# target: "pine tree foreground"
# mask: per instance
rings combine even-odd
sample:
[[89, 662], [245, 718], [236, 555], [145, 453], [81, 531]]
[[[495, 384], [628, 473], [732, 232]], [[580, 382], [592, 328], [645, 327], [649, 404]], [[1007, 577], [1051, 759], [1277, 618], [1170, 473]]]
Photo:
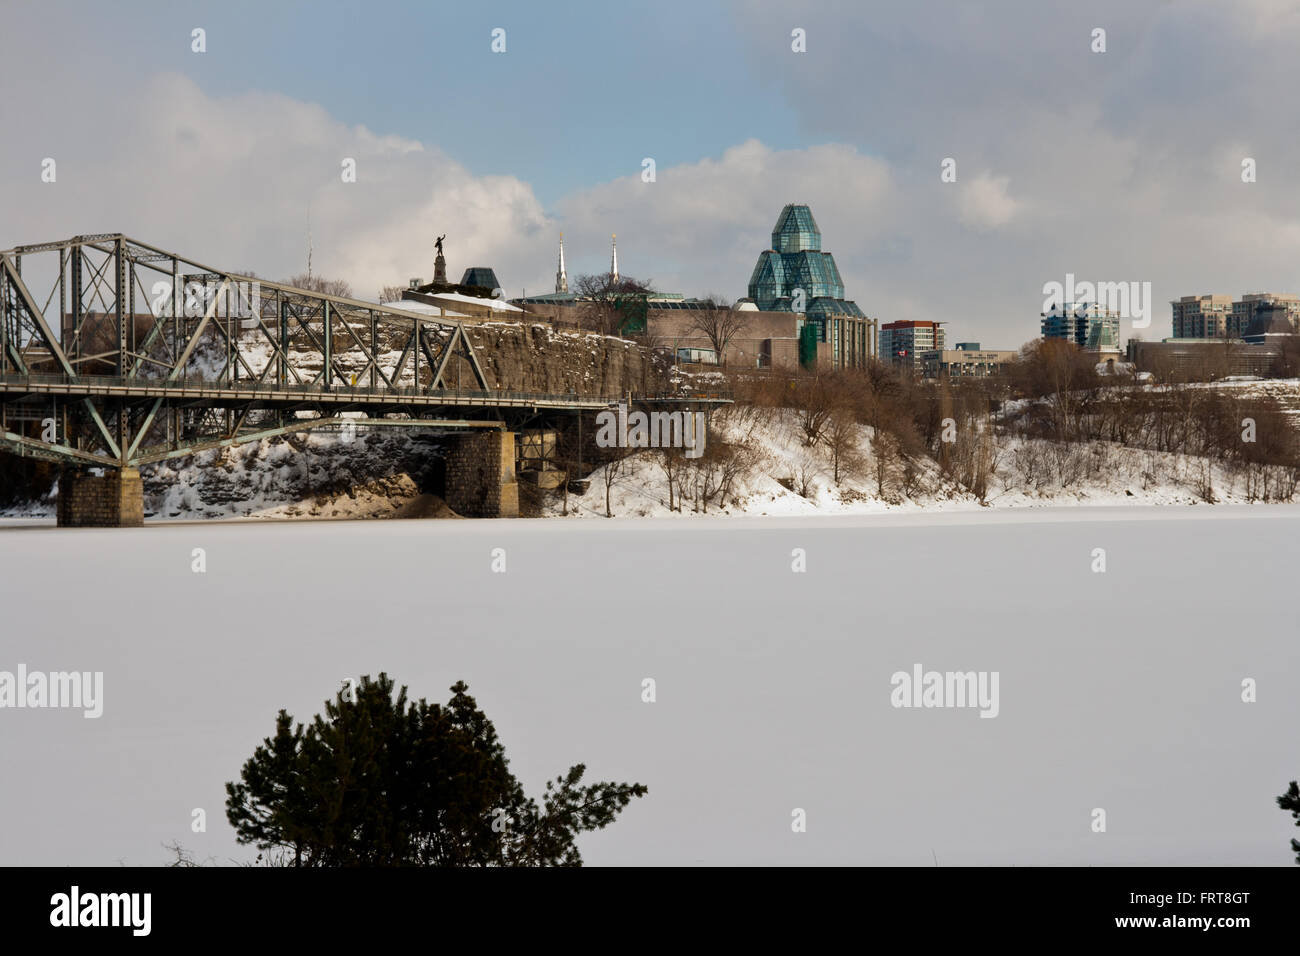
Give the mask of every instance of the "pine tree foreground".
[[459, 681], [449, 689], [454, 693], [447, 705], [408, 702], [406, 686], [393, 697], [394, 682], [382, 672], [376, 681], [364, 676], [351, 693], [343, 689], [306, 728], [281, 709], [273, 738], [266, 738], [242, 768], [240, 783], [227, 783], [227, 816], [241, 844], [254, 844], [276, 862], [291, 866], [581, 866], [576, 837], [583, 832], [604, 828], [634, 799], [649, 792], [644, 784], [581, 783], [586, 767], [580, 763], [547, 784], [540, 808], [513, 775], [493, 725]]

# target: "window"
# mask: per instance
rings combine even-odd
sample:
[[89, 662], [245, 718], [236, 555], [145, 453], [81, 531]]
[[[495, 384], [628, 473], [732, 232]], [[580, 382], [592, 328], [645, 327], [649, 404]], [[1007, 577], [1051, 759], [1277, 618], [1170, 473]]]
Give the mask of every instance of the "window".
[[695, 364], [707, 364], [714, 365], [718, 364], [716, 352], [712, 349], [686, 347], [677, 349], [677, 361], [682, 363]]

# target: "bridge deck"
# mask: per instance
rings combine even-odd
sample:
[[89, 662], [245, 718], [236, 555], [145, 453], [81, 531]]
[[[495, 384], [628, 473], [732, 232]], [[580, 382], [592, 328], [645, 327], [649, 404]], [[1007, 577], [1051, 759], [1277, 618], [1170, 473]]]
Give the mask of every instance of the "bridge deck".
[[[180, 379], [172, 381], [103, 376], [17, 375], [0, 375], [0, 395], [12, 399], [26, 394], [75, 398], [97, 396], [125, 399], [162, 399], [199, 404], [273, 407], [305, 404], [385, 408], [394, 406], [516, 408], [591, 410], [606, 408], [619, 397], [475, 390], [404, 388], [302, 384], [282, 385], [226, 383]], [[713, 395], [687, 395], [632, 397], [632, 401], [655, 403], [728, 404], [731, 400]]]

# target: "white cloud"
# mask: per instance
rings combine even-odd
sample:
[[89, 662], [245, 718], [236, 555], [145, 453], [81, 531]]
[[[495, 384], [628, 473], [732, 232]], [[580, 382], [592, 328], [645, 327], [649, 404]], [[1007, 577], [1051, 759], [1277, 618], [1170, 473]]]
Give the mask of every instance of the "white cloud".
[[[556, 228], [527, 184], [511, 176], [475, 176], [436, 146], [343, 124], [316, 105], [273, 94], [253, 93], [230, 97], [210, 97], [186, 77], [158, 76], [137, 91], [87, 90], [69, 111], [24, 110], [20, 117], [22, 134], [59, 160], [57, 183], [39, 184], [37, 163], [10, 150], [0, 165], [5, 210], [3, 247], [101, 231], [120, 231], [218, 268], [250, 269], [267, 278], [283, 277], [306, 269], [309, 212], [315, 273], [348, 279], [359, 297], [375, 297], [382, 285], [432, 277], [434, 236], [445, 233], [450, 277], [455, 280], [468, 265], [491, 265], [504, 283], [533, 269]], [[344, 158], [356, 160], [357, 182], [344, 183], [341, 176]], [[65, 137], [70, 126], [78, 129], [77, 138]]]
[[[120, 231], [219, 268], [248, 269], [273, 279], [305, 270], [309, 211], [315, 273], [350, 280], [357, 296], [374, 297], [382, 285], [432, 278], [434, 236], [445, 233], [450, 279], [472, 265], [492, 266], [510, 295], [551, 290], [558, 233], [564, 230], [570, 275], [607, 268], [610, 233], [619, 233], [621, 269], [671, 291], [745, 295], [748, 276], [785, 202], [809, 202], [847, 277], [862, 274], [853, 253], [889, 241], [898, 207], [886, 164], [840, 144], [776, 151], [753, 139], [696, 163], [660, 168], [656, 183], [643, 183], [638, 174], [593, 186], [561, 199], [554, 214], [546, 212], [528, 184], [512, 176], [477, 176], [436, 145], [340, 123], [319, 106], [264, 92], [214, 98], [183, 76], [165, 75], [112, 102], [133, 104], [129, 112], [108, 117], [108, 93], [91, 91], [69, 117], [31, 109], [20, 116], [25, 134], [60, 156], [59, 181], [45, 188], [11, 189], [6, 193], [3, 246], [99, 231]], [[102, 144], [90, 158], [72, 142], [57, 141], [69, 123], [80, 126], [86, 140]], [[0, 184], [37, 180], [31, 170], [0, 168]], [[343, 183], [340, 165], [346, 157], [356, 160], [357, 182]]]
[[726, 150], [721, 157], [657, 170], [657, 182], [643, 183], [638, 174], [599, 185], [566, 197], [557, 208], [565, 223], [566, 250], [598, 250], [594, 268], [605, 268], [610, 233], [618, 233], [621, 269], [640, 278], [652, 278], [660, 289], [697, 294], [713, 290], [736, 298], [745, 294], [749, 275], [760, 252], [769, 246], [771, 230], [784, 203], [810, 204], [823, 234], [824, 248], [833, 252], [883, 239], [886, 214], [893, 206], [889, 169], [882, 161], [841, 145], [824, 145], [798, 150], [774, 150], [753, 139]]
[[[1225, 4], [1204, 0], [1155, 5], [1102, 0], [1086, 7], [1023, 3], [961, 9], [928, 0], [881, 9], [850, 5], [810, 6], [800, 16], [818, 50], [818, 69], [806, 69], [800, 57], [771, 57], [769, 39], [789, 13], [756, 1], [742, 4], [734, 22], [757, 70], [799, 117], [803, 134], [869, 144], [887, 161], [908, 213], [893, 221], [903, 255], [896, 262], [869, 261], [859, 280], [870, 310], [892, 318], [941, 318], [956, 335], [1006, 347], [1035, 336], [1042, 284], [1072, 272], [1093, 281], [1151, 281], [1157, 303], [1199, 292], [1298, 291], [1293, 264], [1300, 255], [1300, 194], [1293, 187], [1300, 128], [1277, 121], [1277, 92], [1300, 82], [1300, 8], [1286, 0]], [[939, 183], [939, 161], [953, 155], [963, 173], [956, 185]], [[1243, 155], [1258, 159], [1259, 182], [1247, 185], [1239, 180]], [[1108, 53], [1089, 51], [1091, 29], [1107, 27]], [[1153, 334], [1169, 334], [1168, 305], [1154, 314]]]
[[1022, 204], [1008, 194], [1009, 177], [983, 173], [964, 183], [955, 184], [958, 190], [960, 217], [962, 222], [978, 230], [992, 230], [1007, 224], [1018, 212]]

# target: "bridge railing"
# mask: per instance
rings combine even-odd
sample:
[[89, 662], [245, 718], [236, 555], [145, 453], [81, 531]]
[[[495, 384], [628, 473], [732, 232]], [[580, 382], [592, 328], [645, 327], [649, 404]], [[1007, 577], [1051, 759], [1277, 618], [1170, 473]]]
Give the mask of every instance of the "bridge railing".
[[662, 401], [666, 402], [681, 401], [719, 401], [732, 402], [734, 397], [731, 388], [712, 388], [706, 389], [691, 388], [678, 391], [635, 394], [630, 397], [633, 402], [649, 402]]
[[[575, 393], [537, 393], [505, 390], [429, 389], [417, 386], [375, 387], [364, 385], [307, 383], [293, 384], [219, 381], [183, 375], [175, 379], [126, 376], [85, 375], [74, 377], [50, 373], [0, 373], [0, 385], [64, 387], [143, 389], [176, 391], [241, 392], [252, 395], [311, 394], [323, 396], [350, 396], [358, 399], [445, 398], [471, 401], [525, 403], [532, 401], [552, 403], [604, 402], [613, 404], [629, 395], [596, 395]], [[632, 401], [730, 401], [729, 390], [712, 388], [629, 396]]]

